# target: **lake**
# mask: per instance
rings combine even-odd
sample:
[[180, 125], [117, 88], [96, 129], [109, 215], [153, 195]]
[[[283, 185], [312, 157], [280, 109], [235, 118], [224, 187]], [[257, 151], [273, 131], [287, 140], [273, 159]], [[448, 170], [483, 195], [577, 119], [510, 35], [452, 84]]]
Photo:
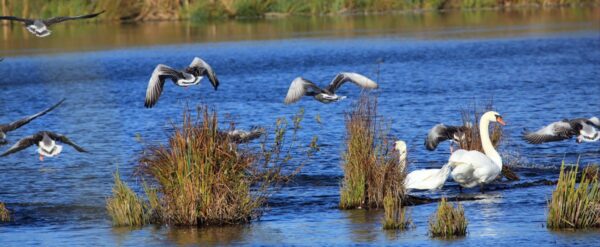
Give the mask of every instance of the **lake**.
[[[246, 244], [251, 245], [507, 245], [597, 245], [600, 241], [600, 231], [554, 232], [545, 228], [546, 208], [553, 186], [519, 186], [529, 182], [557, 179], [561, 162], [587, 164], [600, 162], [600, 146], [596, 143], [576, 144], [574, 140], [538, 145], [526, 144], [520, 137], [523, 128], [534, 129], [564, 118], [600, 116], [600, 55], [600, 9], [543, 10], [413, 13], [398, 15], [327, 17], [300, 17], [254, 21], [225, 21], [209, 23], [168, 22], [164, 23], [114, 24], [106, 23], [56, 25], [48, 38], [37, 38], [18, 26], [0, 28], [0, 56], [6, 59], [0, 63], [0, 122], [6, 123], [36, 112], [65, 97], [65, 103], [51, 113], [8, 135], [10, 142], [44, 129], [62, 133], [89, 150], [91, 154], [81, 154], [68, 147], [59, 157], [39, 162], [34, 147], [1, 159], [0, 170], [0, 199], [11, 210], [13, 221], [0, 224], [0, 240], [3, 246], [43, 245], [104, 245], [137, 246]], [[260, 124], [272, 130], [277, 117], [289, 117], [303, 108], [306, 114], [299, 142], [308, 143], [314, 134], [319, 136], [320, 151], [292, 182], [273, 195], [263, 217], [249, 225], [205, 228], [146, 227], [139, 229], [113, 228], [105, 209], [106, 198], [111, 194], [114, 172], [118, 169], [123, 179], [137, 191], [141, 191], [141, 178], [134, 173], [143, 146], [135, 137], [140, 136], [146, 144], [165, 143], [172, 122], [180, 121], [183, 107], [202, 103], [214, 106], [223, 122], [234, 120], [241, 129]], [[447, 142], [431, 153], [422, 144], [429, 129], [437, 123], [460, 124], [460, 109], [492, 102], [508, 124], [503, 128], [506, 136], [499, 149], [521, 177], [519, 182], [498, 181], [483, 195], [476, 189], [464, 191], [463, 196], [476, 196], [479, 200], [463, 201], [469, 225], [467, 237], [453, 240], [433, 240], [427, 236], [427, 222], [436, 207], [435, 203], [409, 207], [415, 227], [405, 232], [390, 232], [381, 230], [382, 211], [344, 210], [337, 209], [342, 172], [340, 156], [344, 149], [344, 115], [360, 95], [360, 90], [346, 85], [338, 93], [349, 97], [340, 103], [324, 105], [308, 98], [288, 107], [282, 103], [290, 83], [298, 75], [325, 85], [340, 71], [356, 71], [379, 81], [379, 114], [390, 122], [391, 136], [407, 141], [410, 169], [439, 167], [447, 161], [449, 150]], [[214, 68], [222, 84], [215, 92], [205, 80], [200, 86], [183, 90], [168, 83], [157, 106], [145, 110], [143, 103], [148, 80], [155, 66], [161, 62], [180, 69], [189, 64], [194, 56], [200, 56]], [[457, 196], [458, 185], [450, 180], [441, 191], [416, 193], [425, 197]], [[317, 115], [327, 121], [315, 122]]]

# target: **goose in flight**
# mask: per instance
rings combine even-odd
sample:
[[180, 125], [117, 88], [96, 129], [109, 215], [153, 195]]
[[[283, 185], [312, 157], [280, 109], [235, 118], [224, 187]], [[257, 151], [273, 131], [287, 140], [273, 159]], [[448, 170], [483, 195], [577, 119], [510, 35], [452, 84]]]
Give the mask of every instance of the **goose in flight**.
[[67, 137], [63, 135], [48, 131], [41, 131], [33, 135], [23, 138], [16, 143], [10, 148], [6, 151], [0, 155], [0, 157], [4, 157], [13, 153], [18, 152], [29, 147], [33, 145], [37, 145], [38, 147], [37, 152], [39, 153], [39, 157], [40, 161], [44, 161], [44, 156], [49, 157], [53, 157], [58, 155], [62, 150], [62, 146], [55, 143], [60, 142], [71, 146], [75, 149], [80, 152], [87, 152], [86, 150], [76, 144]]
[[342, 72], [337, 75], [326, 88], [320, 88], [314, 83], [306, 79], [299, 77], [293, 80], [290, 86], [286, 97], [284, 101], [285, 104], [291, 104], [297, 102], [304, 96], [312, 96], [318, 101], [324, 103], [329, 103], [344, 99], [346, 96], [340, 96], [335, 93], [344, 83], [351, 82], [363, 88], [372, 89], [378, 88], [378, 84], [370, 79], [358, 73], [346, 72]]
[[51, 34], [51, 32], [48, 28], [52, 25], [65, 21], [82, 19], [93, 18], [105, 12], [103, 11], [100, 12], [86, 15], [76, 16], [69, 16], [55, 17], [47, 19], [29, 19], [12, 16], [0, 16], [0, 20], [6, 20], [22, 22], [25, 24], [26, 29], [30, 32], [34, 34], [38, 37], [45, 37]]
[[242, 130], [240, 129], [236, 129], [225, 132], [220, 132], [223, 134], [227, 135], [228, 138], [232, 141], [236, 143], [246, 143], [258, 138], [265, 134], [266, 132], [264, 128], [254, 126], [256, 127], [252, 127], [249, 131]]
[[436, 125], [430, 130], [424, 143], [427, 150], [431, 151], [435, 150], [440, 143], [447, 140], [450, 140], [450, 152], [453, 152], [453, 144], [456, 143], [460, 144], [460, 143], [465, 137], [465, 133], [472, 128], [472, 124], [469, 122], [462, 126], [453, 126], [441, 124], [441, 123]]
[[58, 107], [60, 105], [66, 100], [64, 99], [63, 99], [54, 105], [44, 110], [33, 115], [27, 116], [7, 124], [0, 124], [0, 145], [4, 145], [8, 143], [6, 139], [6, 133], [13, 131], [27, 124], [33, 120], [41, 116], [42, 116]]
[[523, 133], [523, 139], [531, 144], [539, 144], [547, 142], [562, 141], [576, 136], [576, 143], [587, 142], [595, 142], [600, 140], [600, 121], [596, 116], [588, 119], [582, 118], [570, 119], [572, 120], [566, 119], [552, 123], [534, 132], [528, 132], [526, 129]]
[[186, 87], [199, 84], [203, 77], [207, 76], [211, 83], [215, 91], [218, 89], [219, 83], [215, 73], [210, 65], [203, 60], [197, 57], [195, 57], [190, 65], [182, 71], [174, 69], [168, 66], [161, 64], [156, 66], [149, 81], [146, 93], [145, 104], [145, 108], [152, 108], [157, 102], [163, 90], [166, 79], [170, 79], [175, 85], [182, 87]]
[[[413, 171], [408, 174], [407, 175], [404, 181], [404, 186], [406, 190], [437, 190], [443, 187], [450, 173], [450, 165], [446, 164], [440, 169], [422, 169]], [[405, 169], [406, 165], [406, 158], [407, 154], [406, 147], [406, 143], [403, 141], [397, 141], [395, 144], [395, 149], [399, 152], [400, 162], [401, 169]]]

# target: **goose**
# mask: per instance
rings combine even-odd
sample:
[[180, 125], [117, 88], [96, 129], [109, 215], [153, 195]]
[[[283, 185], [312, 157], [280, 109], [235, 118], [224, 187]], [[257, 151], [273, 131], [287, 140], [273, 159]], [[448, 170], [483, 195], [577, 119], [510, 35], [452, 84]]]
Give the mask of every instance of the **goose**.
[[479, 126], [481, 141], [484, 153], [477, 151], [469, 151], [462, 149], [457, 150], [452, 153], [448, 162], [452, 168], [451, 176], [461, 187], [470, 188], [479, 185], [483, 193], [483, 185], [492, 181], [501, 173], [502, 167], [502, 158], [494, 148], [489, 137], [489, 126], [490, 122], [496, 122], [502, 125], [506, 125], [503, 119], [499, 112], [489, 111], [481, 116]]
[[446, 140], [450, 140], [450, 152], [453, 153], [453, 144], [456, 143], [460, 144], [460, 143], [465, 137], [465, 133], [472, 128], [472, 124], [468, 121], [465, 125], [461, 126], [455, 126], [445, 125], [441, 123], [434, 126], [429, 132], [425, 140], [424, 144], [427, 150], [431, 151], [435, 150], [440, 143]]
[[243, 130], [239, 129], [236, 129], [225, 132], [221, 132], [221, 133], [226, 135], [230, 140], [236, 143], [246, 143], [251, 141], [260, 137], [264, 134], [266, 133], [265, 129], [261, 127], [253, 127], [248, 131]]
[[24, 23], [27, 30], [38, 37], [45, 37], [51, 34], [51, 32], [48, 28], [52, 25], [65, 21], [82, 19], [93, 18], [105, 12], [104, 10], [100, 12], [86, 15], [76, 16], [67, 16], [55, 17], [47, 19], [29, 19], [12, 16], [0, 16], [0, 20], [6, 20], [22, 22]]
[[177, 70], [162, 64], [156, 66], [149, 81], [146, 93], [145, 104], [145, 108], [152, 108], [157, 102], [163, 90], [166, 79], [170, 79], [175, 85], [186, 88], [200, 83], [204, 76], [208, 77], [215, 91], [217, 90], [219, 83], [215, 73], [210, 65], [203, 60], [197, 57], [195, 57], [189, 66], [182, 71]]
[[600, 140], [600, 121], [597, 117], [587, 118], [566, 119], [552, 123], [534, 132], [523, 131], [523, 139], [530, 144], [539, 144], [547, 142], [552, 142], [565, 140], [576, 136], [576, 143], [587, 142], [595, 142]]
[[[443, 187], [449, 175], [450, 171], [450, 165], [446, 164], [440, 169], [426, 169], [416, 170], [409, 173], [406, 177], [404, 181], [404, 186], [406, 190], [437, 190]], [[405, 168], [407, 152], [406, 151], [406, 145], [404, 141], [396, 141], [395, 149], [399, 151], [401, 168], [403, 169]]]
[[70, 139], [63, 135], [48, 131], [41, 131], [33, 135], [25, 137], [20, 140], [16, 143], [10, 148], [6, 151], [0, 155], [0, 157], [4, 157], [13, 153], [15, 153], [27, 148], [34, 144], [38, 146], [37, 152], [39, 153], [39, 157], [40, 161], [44, 161], [44, 156], [48, 157], [52, 157], [56, 156], [61, 153], [62, 149], [61, 145], [56, 144], [56, 142], [60, 142], [71, 146], [79, 152], [87, 152], [87, 151], [70, 140]]
[[65, 101], [64, 97], [62, 100], [50, 107], [42, 111], [32, 115], [24, 117], [10, 123], [4, 124], [0, 124], [0, 145], [4, 145], [8, 143], [6, 139], [6, 133], [13, 131], [27, 124], [33, 120], [41, 116], [42, 116], [58, 107], [60, 105]]
[[361, 74], [349, 72], [341, 72], [336, 76], [326, 88], [320, 88], [314, 83], [301, 77], [298, 77], [293, 80], [288, 90], [288, 92], [284, 101], [285, 104], [291, 104], [297, 102], [304, 96], [311, 96], [318, 101], [322, 103], [329, 103], [338, 101], [347, 98], [344, 96], [340, 96], [335, 93], [344, 83], [349, 81], [363, 88], [372, 89], [378, 88], [378, 84]]

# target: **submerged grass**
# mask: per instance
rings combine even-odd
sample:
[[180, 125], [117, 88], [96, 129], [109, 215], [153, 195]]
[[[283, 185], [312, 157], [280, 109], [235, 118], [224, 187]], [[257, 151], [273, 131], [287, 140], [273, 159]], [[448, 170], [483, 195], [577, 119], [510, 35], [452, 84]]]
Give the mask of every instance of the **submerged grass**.
[[577, 181], [578, 165], [572, 170], [565, 170], [565, 165], [563, 161], [556, 187], [552, 194], [552, 198], [548, 203], [548, 208], [547, 227], [551, 229], [578, 229], [594, 227], [600, 227], [600, 190], [597, 173], [597, 167], [585, 167], [579, 180], [579, 184], [577, 187]]
[[343, 155], [344, 165], [344, 178], [340, 194], [340, 208], [344, 209], [363, 208], [379, 208], [383, 206], [384, 196], [389, 192], [400, 200], [404, 197], [403, 181], [406, 173], [400, 166], [398, 156], [391, 147], [393, 142], [387, 135], [389, 127], [382, 126], [383, 120], [377, 118], [377, 99], [367, 94], [363, 94], [350, 112], [346, 114], [346, 149]]
[[10, 221], [10, 212], [6, 207], [4, 203], [0, 202], [0, 222], [6, 222]]
[[464, 209], [459, 202], [457, 208], [451, 203], [447, 202], [447, 198], [442, 198], [438, 205], [436, 212], [430, 217], [429, 224], [429, 234], [433, 237], [448, 238], [465, 236], [467, 232], [467, 227], [468, 223], [464, 213]]
[[115, 184], [112, 190], [113, 194], [112, 197], [108, 198], [106, 206], [108, 213], [112, 219], [113, 225], [118, 226], [142, 226], [148, 223], [149, 220], [147, 211], [147, 207], [144, 201], [128, 186], [122, 181], [118, 172], [117, 171], [114, 175]]

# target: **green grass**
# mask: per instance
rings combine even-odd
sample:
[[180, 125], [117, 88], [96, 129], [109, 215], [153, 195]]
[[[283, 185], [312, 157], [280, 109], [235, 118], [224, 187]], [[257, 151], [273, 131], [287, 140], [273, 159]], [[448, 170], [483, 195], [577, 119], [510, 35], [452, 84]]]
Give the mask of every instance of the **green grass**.
[[578, 229], [594, 227], [600, 227], [600, 190], [598, 180], [598, 171], [597, 167], [591, 166], [584, 169], [582, 177], [580, 176], [578, 186], [577, 183], [578, 164], [574, 169], [567, 171], [563, 162], [556, 187], [552, 194], [552, 198], [548, 203], [548, 208], [547, 227], [551, 229]]
[[436, 212], [430, 217], [429, 224], [429, 232], [430, 236], [434, 237], [445, 238], [449, 238], [465, 236], [467, 232], [467, 227], [468, 223], [465, 217], [464, 209], [459, 202], [457, 208], [451, 203], [447, 202], [447, 198], [442, 198], [438, 205]]
[[343, 154], [343, 162], [344, 178], [340, 193], [340, 200], [339, 207], [343, 209], [366, 208], [379, 208], [383, 206], [384, 196], [388, 191], [401, 199], [404, 195], [403, 182], [406, 173], [400, 169], [398, 154], [392, 148], [393, 140], [388, 137], [389, 127], [382, 124], [386, 122], [377, 115], [377, 101], [374, 97], [367, 94], [363, 94], [350, 112], [346, 114], [346, 149]]
[[384, 206], [384, 210], [383, 229], [388, 230], [404, 230], [408, 228], [412, 223], [411, 219], [407, 215], [406, 208], [402, 206], [402, 201], [401, 196], [390, 193], [386, 193], [383, 204]]
[[145, 203], [142, 199], [138, 197], [136, 193], [122, 181], [118, 172], [114, 173], [114, 186], [112, 190], [113, 193], [111, 197], [107, 199], [106, 207], [108, 212], [112, 219], [113, 225], [118, 226], [143, 226], [149, 222], [147, 205]]
[[4, 203], [0, 202], [0, 222], [6, 222], [10, 221], [10, 213], [8, 209], [6, 207]]

